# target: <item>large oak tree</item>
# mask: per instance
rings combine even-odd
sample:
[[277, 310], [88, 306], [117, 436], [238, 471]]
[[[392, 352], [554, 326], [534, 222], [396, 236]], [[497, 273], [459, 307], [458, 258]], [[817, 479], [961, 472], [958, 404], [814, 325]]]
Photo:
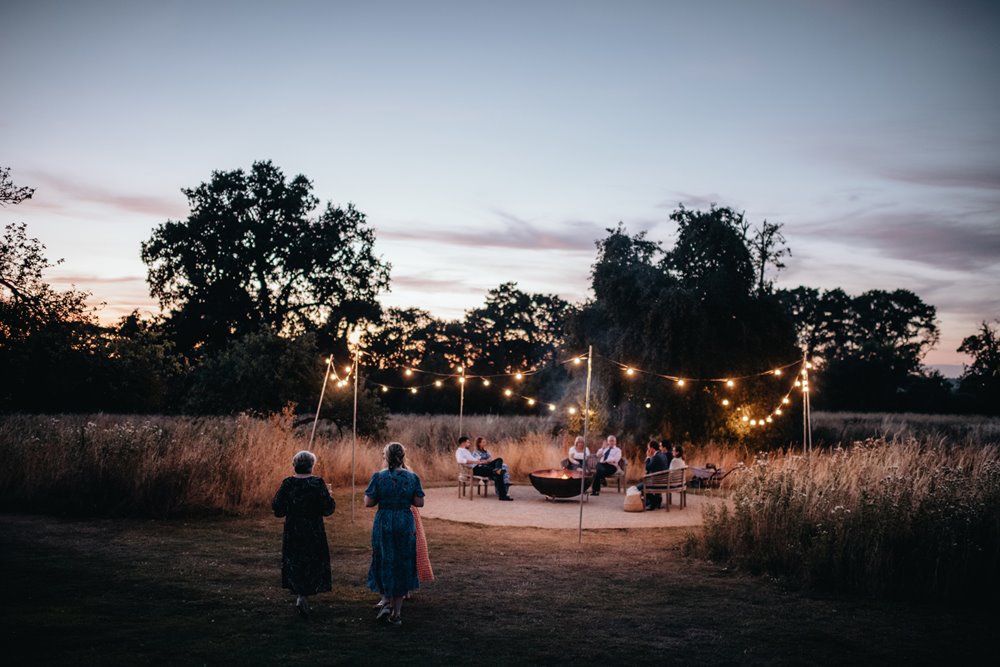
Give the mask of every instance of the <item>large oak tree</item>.
[[374, 235], [363, 214], [350, 204], [343, 208], [329, 203], [316, 215], [318, 203], [309, 180], [300, 174], [289, 180], [269, 161], [255, 162], [248, 173], [241, 169], [213, 172], [211, 180], [185, 192], [191, 211], [186, 221], [168, 221], [157, 228], [141, 249], [151, 293], [168, 312], [167, 320], [171, 333], [183, 350], [220, 346], [228, 341], [261, 329], [290, 336], [314, 330], [340, 338], [354, 322], [378, 319], [380, 309], [375, 297], [389, 285], [389, 265], [374, 254]]

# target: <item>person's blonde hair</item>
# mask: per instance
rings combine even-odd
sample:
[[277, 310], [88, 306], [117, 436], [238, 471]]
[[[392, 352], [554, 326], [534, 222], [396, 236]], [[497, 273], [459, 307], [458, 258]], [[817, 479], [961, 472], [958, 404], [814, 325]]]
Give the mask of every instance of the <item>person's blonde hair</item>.
[[405, 455], [405, 448], [400, 442], [390, 442], [384, 449], [384, 455], [387, 465], [390, 470], [398, 468], [405, 467], [404, 463]]

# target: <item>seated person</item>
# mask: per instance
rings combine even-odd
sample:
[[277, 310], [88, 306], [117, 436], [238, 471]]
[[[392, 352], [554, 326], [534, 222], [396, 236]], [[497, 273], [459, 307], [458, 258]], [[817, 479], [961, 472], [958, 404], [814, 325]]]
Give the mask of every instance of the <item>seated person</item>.
[[569, 448], [567, 458], [562, 461], [562, 467], [569, 470], [577, 470], [582, 469], [585, 464], [586, 460], [590, 455], [589, 449], [585, 445], [585, 439], [581, 436], [577, 436], [575, 440], [574, 445]]
[[[485, 447], [485, 438], [479, 435], [475, 441], [474, 449], [472, 449], [472, 454], [482, 463], [488, 463], [493, 460], [489, 452]], [[509, 468], [506, 463], [502, 463], [501, 468], [503, 472], [503, 482], [509, 490], [510, 485]], [[501, 461], [502, 459], [497, 459]]]
[[672, 459], [673, 455], [673, 447], [672, 442], [668, 439], [663, 439], [659, 444], [659, 449], [664, 455], [668, 463], [669, 464]]
[[503, 459], [479, 459], [470, 449], [470, 438], [466, 436], [460, 436], [458, 443], [459, 447], [456, 451], [455, 458], [460, 465], [470, 468], [474, 475], [492, 479], [500, 500], [508, 501], [513, 500], [508, 493], [508, 485], [504, 482]]
[[683, 458], [683, 448], [679, 445], [674, 445], [672, 449], [673, 456], [670, 462], [669, 470], [674, 470], [680, 468], [687, 468], [687, 465]]
[[[645, 462], [645, 475], [668, 470], [670, 466], [670, 461], [667, 457], [661, 450], [658, 443], [652, 439], [647, 446]], [[658, 509], [662, 504], [662, 495], [658, 493], [647, 497], [645, 509], [650, 510]], [[644, 485], [641, 481], [636, 487], [641, 491], [644, 489]]]
[[622, 451], [617, 445], [617, 440], [615, 435], [607, 436], [606, 445], [597, 451], [597, 463], [591, 496], [599, 496], [601, 487], [606, 484], [605, 478], [616, 474], [619, 468], [618, 464], [622, 456]]

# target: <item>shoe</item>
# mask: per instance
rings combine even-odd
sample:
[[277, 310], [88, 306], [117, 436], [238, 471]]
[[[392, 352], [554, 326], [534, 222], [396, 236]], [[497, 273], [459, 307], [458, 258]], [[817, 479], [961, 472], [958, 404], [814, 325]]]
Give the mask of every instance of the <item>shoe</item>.
[[402, 621], [400, 616], [394, 616], [390, 615], [388, 618], [388, 623], [394, 626], [402, 626]]
[[599, 496], [600, 494], [600, 492], [599, 491], [595, 491], [590, 494], [592, 496]]
[[311, 611], [307, 600], [303, 597], [298, 597], [295, 604], [296, 609], [300, 615], [304, 617], [308, 617]]
[[508, 495], [506, 496], [502, 496], [498, 499], [501, 501], [513, 501], [514, 499]]
[[376, 620], [380, 619], [387, 616], [391, 616], [391, 609], [388, 604], [381, 607], [378, 611], [376, 616]]

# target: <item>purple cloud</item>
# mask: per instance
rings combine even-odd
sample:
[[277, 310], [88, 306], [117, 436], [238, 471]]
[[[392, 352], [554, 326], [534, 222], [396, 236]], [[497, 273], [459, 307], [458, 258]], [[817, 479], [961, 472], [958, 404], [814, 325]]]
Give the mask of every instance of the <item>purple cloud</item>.
[[[35, 171], [27, 175], [36, 189], [35, 196], [24, 205], [33, 208], [58, 211], [74, 209], [74, 207], [59, 203], [59, 199], [66, 201], [91, 203], [131, 213], [169, 218], [184, 218], [187, 214], [188, 210], [180, 195], [172, 198], [144, 195], [131, 195], [80, 182], [54, 174]], [[62, 196], [55, 201], [50, 197], [49, 192]]]
[[542, 224], [522, 219], [501, 210], [494, 210], [501, 223], [494, 228], [486, 229], [467, 229], [459, 231], [423, 228], [416, 229], [380, 228], [377, 235], [382, 239], [421, 241], [468, 247], [487, 247], [526, 250], [551, 250], [577, 252], [583, 251], [592, 252], [595, 240], [604, 237], [604, 229], [598, 224], [586, 222], [574, 222], [555, 224]]

